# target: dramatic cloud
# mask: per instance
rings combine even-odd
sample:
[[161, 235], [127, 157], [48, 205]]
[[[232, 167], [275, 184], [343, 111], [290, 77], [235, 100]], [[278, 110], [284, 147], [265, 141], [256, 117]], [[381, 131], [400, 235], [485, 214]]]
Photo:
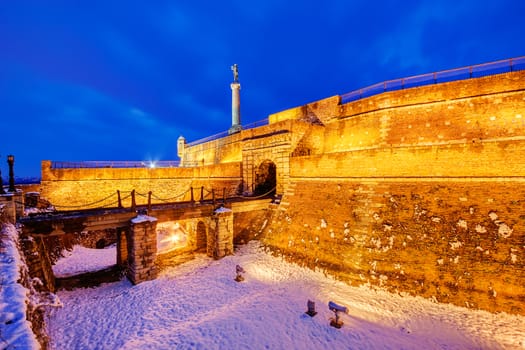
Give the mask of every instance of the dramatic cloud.
[[231, 64], [238, 63], [241, 85], [242, 124], [248, 124], [263, 119], [272, 113], [390, 79], [524, 55], [522, 15], [525, 11], [525, 2], [506, 0], [495, 2], [455, 1], [309, 1], [201, 1], [187, 2], [159, 1], [149, 4], [125, 1], [103, 1], [77, 2], [54, 0], [48, 1], [3, 1], [0, 10], [0, 96], [3, 132], [0, 154], [0, 169], [5, 166], [5, 154], [15, 154], [16, 171], [19, 176], [40, 175], [40, 160], [140, 160], [145, 158], [176, 159], [176, 140], [181, 134], [190, 141], [227, 130], [231, 122]]

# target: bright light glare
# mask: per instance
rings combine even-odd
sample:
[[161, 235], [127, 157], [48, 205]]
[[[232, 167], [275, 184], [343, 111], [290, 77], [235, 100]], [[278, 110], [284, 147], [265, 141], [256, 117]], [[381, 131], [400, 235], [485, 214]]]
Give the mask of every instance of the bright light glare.
[[181, 241], [181, 237], [179, 233], [175, 233], [167, 238], [167, 241], [172, 242], [170, 243], [176, 244], [180, 242]]
[[175, 249], [185, 247], [187, 244], [187, 235], [183, 228], [179, 224], [175, 222], [166, 222], [157, 224], [157, 253], [166, 253]]

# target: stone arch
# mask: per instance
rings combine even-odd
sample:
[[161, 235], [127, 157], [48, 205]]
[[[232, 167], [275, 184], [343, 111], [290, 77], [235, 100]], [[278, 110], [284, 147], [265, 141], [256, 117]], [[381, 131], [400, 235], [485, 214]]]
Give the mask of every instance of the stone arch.
[[97, 240], [95, 244], [96, 249], [104, 249], [107, 245], [107, 243], [105, 239], [104, 238], [100, 238], [102, 239]]
[[206, 225], [203, 221], [199, 221], [197, 224], [196, 233], [196, 250], [206, 250], [207, 244], [207, 230]]
[[255, 170], [255, 175], [254, 182], [255, 186], [254, 191], [254, 195], [261, 195], [269, 193], [270, 194], [275, 194], [277, 182], [277, 169], [276, 164], [272, 161], [266, 158]]

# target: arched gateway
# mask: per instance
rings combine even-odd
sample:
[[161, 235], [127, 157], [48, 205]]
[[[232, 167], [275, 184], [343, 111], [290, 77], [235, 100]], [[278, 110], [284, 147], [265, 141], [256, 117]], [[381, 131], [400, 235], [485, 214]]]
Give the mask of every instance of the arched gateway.
[[270, 160], [264, 160], [255, 171], [254, 192], [255, 195], [274, 194], [276, 190], [277, 180], [277, 169], [275, 163]]

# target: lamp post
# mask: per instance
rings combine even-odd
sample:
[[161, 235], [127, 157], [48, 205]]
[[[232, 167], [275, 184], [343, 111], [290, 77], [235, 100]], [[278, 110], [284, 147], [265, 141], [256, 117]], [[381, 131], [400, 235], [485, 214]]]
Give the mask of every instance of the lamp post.
[[9, 167], [9, 185], [8, 192], [16, 192], [15, 186], [14, 175], [13, 164], [14, 166], [14, 157], [13, 155], [9, 155], [7, 156], [7, 160]]

